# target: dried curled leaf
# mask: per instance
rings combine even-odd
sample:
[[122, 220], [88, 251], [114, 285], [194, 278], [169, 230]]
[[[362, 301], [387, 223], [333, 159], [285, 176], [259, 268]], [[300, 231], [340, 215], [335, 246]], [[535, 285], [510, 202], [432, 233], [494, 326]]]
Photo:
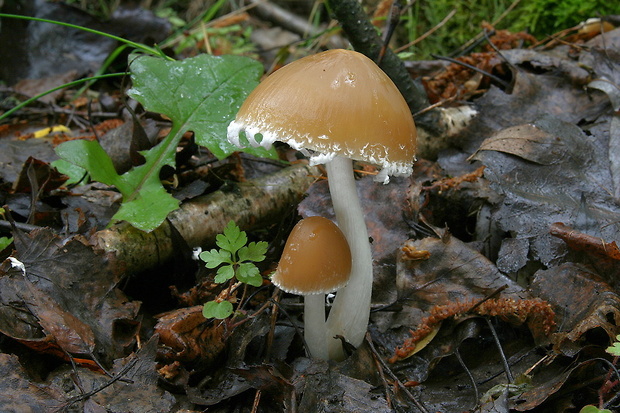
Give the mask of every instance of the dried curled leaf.
[[535, 333], [542, 333], [549, 336], [555, 326], [555, 313], [548, 303], [539, 299], [531, 299], [517, 300], [509, 298], [502, 298], [498, 299], [489, 299], [485, 301], [473, 300], [462, 302], [456, 302], [446, 305], [439, 305], [431, 308], [429, 317], [423, 318], [417, 329], [410, 331], [411, 335], [403, 344], [395, 349], [395, 355], [388, 360], [393, 363], [415, 354], [417, 345], [430, 334], [435, 333], [437, 325], [447, 318], [453, 317], [457, 318], [472, 314], [484, 316], [500, 317], [504, 321], [517, 325], [527, 322], [530, 329]]

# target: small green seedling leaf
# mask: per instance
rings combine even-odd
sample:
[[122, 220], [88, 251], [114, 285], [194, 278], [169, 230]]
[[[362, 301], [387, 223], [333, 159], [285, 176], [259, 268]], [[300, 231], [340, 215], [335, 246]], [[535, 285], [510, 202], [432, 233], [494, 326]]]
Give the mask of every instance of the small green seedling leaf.
[[233, 266], [234, 265], [227, 265], [219, 268], [214, 279], [215, 283], [223, 283], [231, 279], [235, 276], [235, 270]]
[[[235, 278], [240, 282], [257, 287], [261, 286], [263, 282], [262, 277], [258, 268], [254, 263], [263, 261], [269, 245], [265, 241], [257, 242], [252, 242], [246, 245], [248, 239], [246, 233], [239, 228], [233, 221], [230, 221], [222, 232], [224, 233], [216, 235], [216, 242], [220, 249], [214, 249], [200, 253], [199, 257], [204, 261], [207, 268], [213, 269], [219, 267], [214, 278], [215, 283], [223, 283]], [[205, 304], [204, 314], [212, 314], [212, 308], [215, 304], [209, 302]], [[232, 314], [232, 305], [231, 310], [229, 314]]]
[[620, 356], [620, 335], [616, 335], [616, 340], [611, 346], [606, 349], [606, 352], [612, 355], [617, 357]]
[[232, 256], [230, 252], [225, 250], [221, 250], [212, 249], [212, 250], [203, 252], [199, 254], [200, 259], [204, 261], [207, 268], [212, 269], [217, 267], [222, 264], [232, 264]]
[[216, 237], [216, 244], [221, 248], [225, 250], [229, 251], [234, 254], [242, 247], [247, 243], [247, 237], [245, 232], [240, 230], [238, 226], [233, 222], [235, 221], [230, 221], [224, 230], [222, 234], [218, 234]]
[[260, 287], [263, 281], [261, 276], [259, 270], [253, 263], [246, 262], [240, 264], [237, 270], [236, 277], [239, 281], [256, 287]]
[[579, 413], [612, 413], [611, 410], [607, 409], [600, 409], [592, 405], [587, 405], [582, 408]]
[[246, 246], [239, 249], [238, 253], [239, 261], [244, 261], [261, 262], [265, 259], [265, 255], [267, 251], [268, 246], [267, 242], [262, 241], [257, 243], [256, 242], [252, 242]]
[[225, 319], [231, 315], [233, 311], [233, 305], [228, 301], [224, 301], [218, 302], [214, 301], [206, 302], [203, 308], [203, 317], [208, 318]]

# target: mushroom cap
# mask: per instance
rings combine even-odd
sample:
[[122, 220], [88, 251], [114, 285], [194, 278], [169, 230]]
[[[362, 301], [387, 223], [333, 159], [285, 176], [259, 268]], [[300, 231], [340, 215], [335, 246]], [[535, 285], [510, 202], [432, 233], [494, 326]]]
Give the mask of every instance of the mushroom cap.
[[278, 266], [272, 278], [272, 282], [284, 291], [300, 295], [323, 294], [336, 290], [346, 285], [350, 275], [352, 263], [351, 253], [346, 239], [340, 228], [327, 218], [316, 216], [300, 220], [290, 233]]
[[340, 49], [334, 49], [300, 59], [281, 68], [265, 79], [248, 97], [242, 105], [235, 119], [228, 127], [228, 138], [231, 143], [242, 146], [239, 134], [245, 130], [249, 145], [269, 147], [274, 141], [285, 142], [297, 150], [308, 149], [318, 152], [310, 159], [313, 164], [328, 162], [336, 155], [380, 165], [388, 175], [397, 174], [410, 174], [415, 156], [417, 133], [409, 107], [394, 83], [372, 60], [357, 52]]

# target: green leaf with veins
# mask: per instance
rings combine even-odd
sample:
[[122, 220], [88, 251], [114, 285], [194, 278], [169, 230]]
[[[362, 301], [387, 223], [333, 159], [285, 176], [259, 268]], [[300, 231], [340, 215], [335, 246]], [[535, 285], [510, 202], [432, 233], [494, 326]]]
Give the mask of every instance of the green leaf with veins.
[[221, 248], [225, 250], [229, 251], [233, 254], [235, 253], [247, 243], [247, 237], [245, 232], [240, 230], [240, 228], [233, 222], [235, 221], [230, 221], [224, 230], [222, 235], [221, 233], [216, 236], [216, 244]]
[[[141, 103], [149, 110], [165, 114], [175, 123], [181, 123], [182, 134], [189, 129], [194, 132], [198, 144], [206, 147], [221, 160], [239, 149], [228, 142], [226, 137], [228, 124], [233, 120], [241, 104], [247, 96], [258, 84], [263, 68], [259, 62], [242, 56], [214, 56], [205, 54], [179, 61], [168, 61], [148, 56], [142, 56], [132, 61], [130, 68], [132, 75], [133, 85], [128, 94]], [[245, 148], [245, 152], [258, 156], [276, 158], [276, 153], [262, 148]]]
[[[172, 127], [168, 136], [150, 150], [141, 152], [146, 162], [121, 175], [117, 174], [110, 158], [97, 141], [71, 140], [58, 146], [56, 150], [61, 158], [88, 171], [93, 179], [116, 187], [123, 195], [123, 202], [112, 221], [125, 220], [138, 229], [150, 231], [158, 227], [172, 211], [179, 207], [179, 202], [164, 189], [159, 178], [160, 170], [167, 165], [174, 168], [176, 150], [182, 136], [188, 131], [193, 131], [198, 144], [206, 147], [217, 157], [222, 159], [239, 149], [228, 142], [226, 130], [248, 93], [257, 85], [263, 69], [259, 62], [241, 56], [221, 56], [201, 55], [181, 61], [171, 61], [149, 56], [141, 56], [131, 60], [130, 68], [133, 86], [127, 93], [142, 104], [147, 110], [164, 114], [172, 120]], [[275, 151], [261, 148], [245, 148], [245, 152], [262, 157], [276, 158]]]
[[231, 279], [235, 276], [235, 269], [233, 265], [227, 265], [220, 267], [217, 271], [214, 281], [217, 283], [223, 283]]
[[247, 262], [239, 264], [236, 274], [236, 278], [240, 281], [247, 284], [257, 287], [261, 286], [263, 281], [258, 268], [252, 263]]
[[224, 319], [231, 315], [233, 311], [233, 305], [228, 301], [224, 301], [218, 302], [214, 301], [206, 302], [203, 308], [203, 315], [205, 318], [209, 318]]
[[200, 259], [204, 261], [206, 267], [212, 269], [217, 267], [222, 264], [232, 264], [232, 255], [229, 251], [212, 249], [212, 250], [203, 252], [199, 254]]
[[257, 243], [256, 242], [252, 242], [246, 246], [239, 248], [238, 255], [239, 261], [247, 261], [260, 262], [264, 260], [266, 252], [267, 252], [268, 244], [267, 242], [262, 241]]

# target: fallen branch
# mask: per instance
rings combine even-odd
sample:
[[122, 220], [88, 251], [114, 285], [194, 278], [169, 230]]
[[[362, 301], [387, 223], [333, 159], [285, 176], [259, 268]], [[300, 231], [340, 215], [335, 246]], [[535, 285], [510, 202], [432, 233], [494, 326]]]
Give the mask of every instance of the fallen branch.
[[296, 205], [302, 198], [308, 188], [319, 174], [319, 168], [301, 164], [285, 168], [274, 174], [237, 184], [233, 189], [217, 191], [182, 204], [181, 208], [171, 213], [167, 221], [150, 233], [139, 231], [125, 222], [95, 233], [91, 239], [93, 244], [106, 251], [115, 253], [116, 257], [124, 266], [129, 274], [155, 267], [171, 259], [175, 253], [171, 237], [171, 224], [179, 232], [190, 246], [206, 246], [213, 243], [216, 235], [222, 232], [227, 223], [231, 220], [235, 221], [240, 228], [247, 230], [278, 221], [284, 211]]

